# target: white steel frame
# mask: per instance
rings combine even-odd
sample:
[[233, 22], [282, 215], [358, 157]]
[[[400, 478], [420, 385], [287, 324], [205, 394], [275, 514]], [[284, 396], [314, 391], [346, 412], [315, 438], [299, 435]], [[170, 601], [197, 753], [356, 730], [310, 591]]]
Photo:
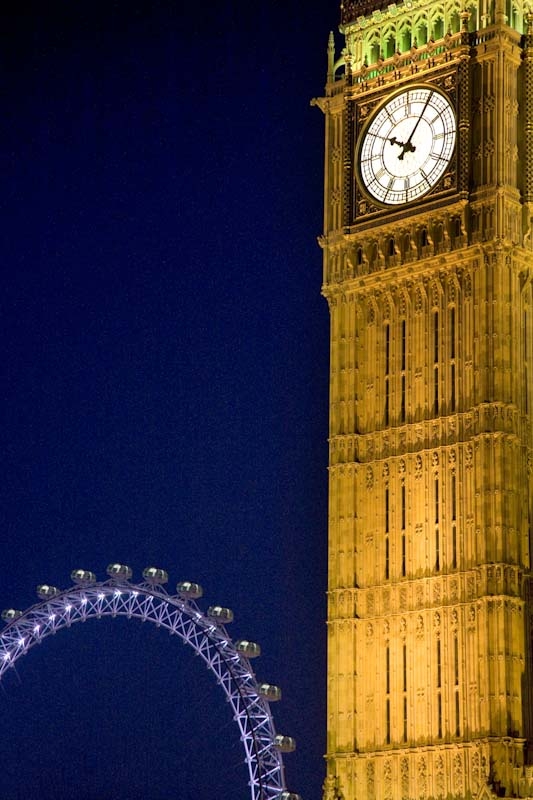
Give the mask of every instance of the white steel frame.
[[59, 630], [91, 618], [123, 616], [151, 622], [177, 636], [200, 656], [217, 679], [233, 709], [235, 721], [239, 727], [250, 778], [251, 800], [276, 800], [286, 791], [282, 755], [275, 743], [275, 729], [268, 701], [260, 695], [256, 678], [248, 659], [237, 651], [224, 626], [207, 617], [192, 599], [169, 595], [162, 586], [146, 583], [132, 584], [122, 579], [112, 579], [107, 581], [73, 587], [24, 611], [22, 615], [9, 623], [0, 635], [0, 677], [34, 646]]

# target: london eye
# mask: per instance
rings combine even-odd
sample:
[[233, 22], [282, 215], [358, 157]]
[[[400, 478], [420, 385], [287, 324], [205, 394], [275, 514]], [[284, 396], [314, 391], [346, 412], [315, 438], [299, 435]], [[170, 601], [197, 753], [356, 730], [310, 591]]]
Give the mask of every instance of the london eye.
[[36, 587], [40, 602], [23, 611], [11, 608], [3, 610], [2, 618], [7, 625], [0, 634], [0, 678], [36, 645], [60, 630], [92, 618], [121, 617], [152, 623], [176, 636], [202, 659], [220, 686], [232, 708], [234, 721], [238, 726], [248, 771], [251, 800], [301, 800], [299, 795], [287, 790], [282, 755], [295, 749], [295, 742], [291, 737], [277, 734], [269, 704], [281, 698], [281, 690], [275, 685], [258, 681], [249, 661], [261, 654], [259, 644], [246, 640], [232, 640], [225, 627], [234, 619], [230, 608], [212, 605], [204, 613], [196, 603], [203, 593], [200, 584], [187, 581], [178, 582], [175, 594], [171, 594], [164, 588], [169, 579], [165, 570], [149, 566], [144, 570], [142, 583], [132, 583], [132, 568], [119, 564], [110, 564], [107, 569], [107, 580], [99, 581], [94, 573], [86, 570], [74, 570], [71, 574], [72, 586], [64, 591], [46, 584]]

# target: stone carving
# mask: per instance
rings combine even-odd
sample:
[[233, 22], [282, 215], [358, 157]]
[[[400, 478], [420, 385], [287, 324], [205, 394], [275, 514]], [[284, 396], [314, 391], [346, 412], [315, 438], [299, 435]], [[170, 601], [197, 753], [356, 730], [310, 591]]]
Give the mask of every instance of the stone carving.
[[464, 295], [466, 300], [470, 300], [472, 296], [472, 279], [470, 273], [466, 273], [464, 279]]
[[384, 790], [384, 794], [385, 800], [390, 800], [392, 797], [392, 762], [388, 759], [384, 762], [383, 772]]
[[374, 764], [371, 760], [367, 764], [367, 790], [368, 800], [375, 800], [375, 771]]
[[327, 776], [323, 784], [323, 800], [344, 800], [344, 796], [342, 792], [341, 792], [339, 780], [337, 776]]
[[414, 308], [416, 314], [421, 314], [423, 310], [424, 301], [422, 292], [420, 288], [417, 288], [415, 295], [415, 299]]
[[425, 797], [427, 790], [427, 770], [426, 759], [425, 757], [421, 757], [418, 763], [418, 791], [420, 797]]
[[456, 794], [460, 796], [462, 794], [463, 774], [463, 769], [462, 760], [461, 756], [457, 753], [454, 757], [453, 762], [453, 773], [454, 785]]
[[400, 764], [401, 788], [402, 800], [408, 800], [409, 796], [409, 762], [407, 758], [402, 758]]
[[472, 788], [475, 793], [478, 789], [480, 784], [480, 757], [479, 752], [475, 752], [472, 757]]
[[438, 797], [443, 797], [445, 793], [445, 785], [444, 764], [442, 756], [438, 755], [436, 759], [435, 764], [435, 780]]

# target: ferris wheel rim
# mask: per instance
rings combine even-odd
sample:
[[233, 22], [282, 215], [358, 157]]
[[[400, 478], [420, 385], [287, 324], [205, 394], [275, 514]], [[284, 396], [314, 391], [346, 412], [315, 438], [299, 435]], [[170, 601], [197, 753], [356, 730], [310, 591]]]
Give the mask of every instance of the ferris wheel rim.
[[193, 599], [168, 594], [162, 586], [145, 582], [137, 584], [129, 581], [112, 579], [85, 585], [75, 585], [26, 609], [0, 632], [0, 681], [8, 670], [13, 667], [19, 658], [45, 639], [58, 631], [89, 619], [120, 616], [151, 622], [178, 636], [184, 644], [189, 645], [215, 676], [234, 712], [234, 719], [240, 730], [249, 777], [251, 800], [276, 800], [287, 793], [282, 755], [276, 744], [276, 734], [268, 700], [259, 693], [259, 685], [248, 658], [237, 650], [224, 625], [205, 615]]

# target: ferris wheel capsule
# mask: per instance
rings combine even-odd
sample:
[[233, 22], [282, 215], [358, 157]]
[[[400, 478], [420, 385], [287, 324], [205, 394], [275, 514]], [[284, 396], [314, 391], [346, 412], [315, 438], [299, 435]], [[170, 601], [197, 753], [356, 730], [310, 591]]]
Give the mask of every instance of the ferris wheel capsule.
[[56, 587], [48, 585], [38, 585], [37, 588], [37, 594], [41, 599], [46, 600], [53, 598], [60, 594], [60, 590]]
[[9, 608], [11, 609], [5, 609], [1, 612], [1, 616], [2, 620], [6, 622], [10, 622], [22, 616], [22, 611], [15, 609]]
[[282, 689], [278, 686], [266, 683], [263, 683], [258, 686], [258, 694], [269, 702], [276, 702], [281, 700], [282, 694]]
[[176, 590], [179, 595], [184, 598], [191, 599], [200, 599], [203, 595], [203, 589], [201, 585], [197, 583], [186, 581], [181, 581], [176, 586]]
[[254, 642], [249, 641], [245, 640], [239, 640], [235, 642], [235, 649], [241, 654], [245, 656], [250, 659], [257, 657], [261, 655], [261, 649], [260, 645]]
[[299, 794], [287, 791], [283, 791], [279, 796], [279, 800], [302, 800], [301, 796]]
[[143, 577], [147, 582], [151, 584], [156, 585], [166, 584], [168, 581], [168, 574], [165, 570], [154, 567], [148, 567], [143, 570]]
[[73, 582], [79, 585], [88, 585], [96, 582], [96, 576], [93, 572], [86, 570], [80, 569], [76, 569], [71, 572], [70, 577]]
[[232, 622], [234, 618], [233, 611], [229, 608], [218, 606], [210, 606], [207, 611], [207, 617], [222, 624], [226, 624]]
[[109, 564], [106, 571], [108, 576], [112, 578], [116, 578], [120, 579], [127, 580], [131, 579], [132, 575], [132, 570], [129, 566], [120, 564]]
[[296, 741], [293, 737], [282, 735], [276, 735], [274, 742], [277, 749], [284, 753], [288, 753], [296, 751]]

